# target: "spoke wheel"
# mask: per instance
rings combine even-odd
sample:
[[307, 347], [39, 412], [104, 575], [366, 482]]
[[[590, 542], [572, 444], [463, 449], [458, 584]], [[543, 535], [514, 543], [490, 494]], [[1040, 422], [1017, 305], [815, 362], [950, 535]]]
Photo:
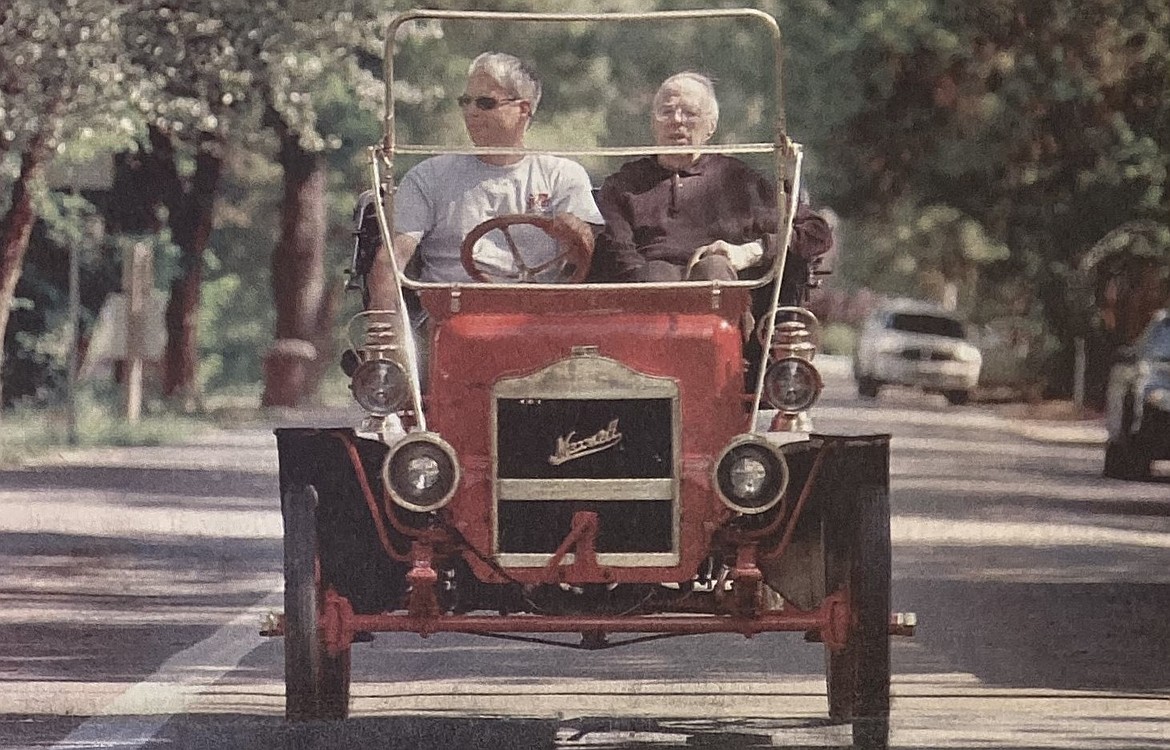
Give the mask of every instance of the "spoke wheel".
[[891, 560], [888, 491], [883, 487], [874, 487], [862, 498], [856, 531], [848, 563], [847, 588], [851, 619], [845, 649], [826, 652], [826, 674], [830, 718], [836, 721], [851, 721], [854, 746], [860, 750], [885, 750], [888, 746], [890, 686], [889, 618], [890, 614]]
[[316, 522], [317, 493], [311, 485], [298, 485], [285, 492], [282, 504], [284, 521], [285, 631], [285, 663], [286, 717], [290, 720], [344, 719], [347, 715], [350, 683], [350, 649], [335, 656], [328, 653], [319, 631], [323, 592], [319, 574]]
[[[502, 282], [528, 282], [537, 281], [555, 269], [556, 281], [572, 283], [580, 283], [586, 279], [592, 256], [592, 247], [586, 243], [585, 237], [565, 227], [564, 223], [548, 217], [524, 214], [508, 214], [492, 218], [478, 225], [467, 234], [461, 246], [461, 261], [465, 270], [472, 279], [483, 283]], [[556, 255], [536, 265], [528, 265], [511, 233], [510, 228], [516, 226], [534, 226], [556, 241], [558, 250]], [[476, 245], [487, 233], [497, 230], [503, 235], [515, 266], [516, 271], [508, 273], [486, 268], [478, 262], [475, 252]]]

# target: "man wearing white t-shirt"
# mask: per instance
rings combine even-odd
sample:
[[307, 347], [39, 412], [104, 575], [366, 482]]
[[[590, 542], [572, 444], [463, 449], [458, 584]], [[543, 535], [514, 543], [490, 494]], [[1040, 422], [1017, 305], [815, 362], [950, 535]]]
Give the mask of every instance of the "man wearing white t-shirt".
[[[567, 231], [586, 237], [591, 248], [593, 234], [585, 224], [602, 225], [603, 219], [592, 196], [590, 179], [582, 166], [570, 160], [549, 155], [517, 154], [471, 156], [446, 154], [430, 158], [408, 171], [394, 195], [394, 257], [399, 268], [404, 268], [417, 252], [418, 279], [433, 282], [472, 282], [462, 265], [460, 251], [463, 238], [483, 221], [505, 214], [532, 214], [553, 219]], [[527, 65], [511, 55], [489, 52], [478, 56], [470, 66], [465, 91], [458, 99], [469, 136], [477, 147], [521, 148], [541, 95], [541, 84]], [[370, 308], [391, 307], [394, 297], [388, 260], [379, 253], [368, 276]], [[491, 232], [477, 246], [477, 263], [507, 272], [513, 260], [498, 232]], [[537, 253], [556, 254], [555, 242], [537, 229], [525, 227], [513, 231], [518, 242]]]

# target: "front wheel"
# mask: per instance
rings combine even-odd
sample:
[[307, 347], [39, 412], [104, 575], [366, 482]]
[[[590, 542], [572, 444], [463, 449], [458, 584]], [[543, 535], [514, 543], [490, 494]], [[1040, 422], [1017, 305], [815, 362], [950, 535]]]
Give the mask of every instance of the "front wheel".
[[967, 404], [970, 400], [970, 392], [965, 390], [951, 390], [944, 394], [947, 400], [951, 405], [958, 406]]
[[323, 596], [318, 555], [316, 521], [317, 491], [310, 485], [296, 485], [284, 493], [282, 507], [284, 520], [285, 632], [285, 662], [286, 718], [290, 720], [345, 719], [348, 713], [350, 678], [350, 652], [348, 648], [339, 655], [329, 655], [320, 634], [319, 625]]
[[1104, 465], [1102, 473], [1104, 477], [1127, 480], [1141, 479], [1147, 476], [1150, 470], [1150, 459], [1134, 447], [1126, 443], [1109, 440], [1106, 444]]
[[872, 487], [860, 500], [856, 531], [849, 552], [847, 588], [851, 617], [845, 649], [827, 654], [827, 687], [830, 717], [837, 721], [851, 721], [854, 746], [860, 750], [885, 750], [888, 746], [890, 694], [890, 657], [889, 632], [891, 573], [890, 511], [888, 490], [884, 487]]
[[880, 386], [879, 382], [874, 378], [866, 376], [861, 376], [857, 378], [857, 386], [859, 397], [870, 399], [877, 398], [879, 392]]

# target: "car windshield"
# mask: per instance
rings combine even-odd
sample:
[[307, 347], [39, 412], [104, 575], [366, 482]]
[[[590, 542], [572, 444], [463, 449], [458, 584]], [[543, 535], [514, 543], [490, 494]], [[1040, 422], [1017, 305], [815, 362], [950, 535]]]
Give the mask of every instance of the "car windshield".
[[935, 335], [961, 339], [965, 337], [963, 325], [955, 319], [926, 314], [896, 313], [891, 318], [890, 329], [911, 333]]
[[1150, 360], [1166, 362], [1170, 360], [1170, 324], [1164, 323], [1151, 330], [1146, 347], [1146, 355]]
[[[776, 192], [775, 234], [781, 239], [790, 228], [801, 186], [802, 148], [789, 138], [781, 97], [781, 40], [774, 17], [747, 7], [656, 12], [543, 14], [419, 9], [397, 15], [385, 31], [383, 142], [373, 155], [370, 188], [375, 194], [389, 184], [396, 193], [393, 209], [378, 218], [390, 239], [402, 231], [418, 243], [418, 267], [398, 269], [403, 286], [413, 289], [475, 282], [478, 287], [506, 287], [510, 297], [516, 285], [540, 288], [557, 281], [566, 285], [634, 282], [622, 279], [599, 258], [593, 276], [572, 273], [587, 264], [572, 262], [561, 226], [552, 235], [532, 227], [478, 230], [494, 218], [536, 215], [548, 219], [565, 212], [598, 227], [604, 222], [593, 201], [581, 199], [628, 163], [662, 153], [732, 155], [782, 189]], [[711, 56], [702, 45], [680, 44], [669, 53], [674, 71], [700, 71], [721, 83], [720, 129], [712, 140], [696, 144], [658, 144], [649, 129], [650, 105], [659, 84], [637, 70], [621, 70], [585, 84], [577, 96], [548, 97], [523, 140], [498, 128], [488, 114], [505, 101], [483, 96], [454, 96], [468, 87], [467, 71], [489, 40], [525, 61], [533, 61], [549, 85], [574, 61], [574, 55], [548, 55], [548, 33], [524, 33], [545, 21], [563, 23], [605, 22], [597, 43], [633, 45], [652, 36], [665, 40], [698, 38], [699, 33], [742, 40], [742, 53], [756, 60], [747, 76], [737, 56]], [[755, 259], [757, 271], [719, 283], [723, 286], [763, 287], [779, 272], [786, 253]], [[504, 184], [501, 176], [484, 177], [483, 165], [505, 157], [519, 165]], [[683, 285], [711, 285], [708, 279], [685, 281], [668, 278], [635, 282], [677, 288]], [[676, 250], [683, 254], [706, 246], [687, 237]], [[451, 206], [438, 222], [428, 206]], [[624, 92], [620, 100], [607, 107], [610, 89]], [[465, 198], [472, 184], [483, 198]], [[424, 61], [452, 56], [440, 66]], [[594, 39], [583, 25], [581, 40]], [[587, 60], [597, 53], [586, 42]], [[413, 168], [431, 165], [409, 177]], [[555, 176], [555, 191], [545, 184]], [[728, 217], [728, 227], [740, 220]]]

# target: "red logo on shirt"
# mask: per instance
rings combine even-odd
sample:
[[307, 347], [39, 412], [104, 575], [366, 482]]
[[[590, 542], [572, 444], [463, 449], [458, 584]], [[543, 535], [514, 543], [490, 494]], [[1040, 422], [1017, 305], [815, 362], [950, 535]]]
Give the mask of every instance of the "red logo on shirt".
[[551, 211], [552, 205], [551, 196], [547, 193], [540, 193], [538, 194], [529, 194], [526, 203], [526, 209], [529, 213], [538, 211], [547, 213]]

